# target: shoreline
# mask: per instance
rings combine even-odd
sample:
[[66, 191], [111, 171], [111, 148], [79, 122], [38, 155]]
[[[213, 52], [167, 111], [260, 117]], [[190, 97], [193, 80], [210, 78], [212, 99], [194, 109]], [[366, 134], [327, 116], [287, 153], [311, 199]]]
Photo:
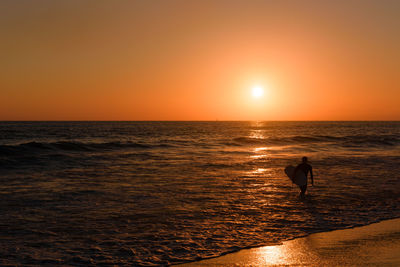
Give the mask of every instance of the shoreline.
[[368, 225], [316, 233], [286, 241], [279, 245], [266, 246], [244, 249], [217, 257], [176, 265], [184, 267], [209, 266], [290, 266], [298, 265], [317, 266], [327, 266], [354, 265], [358, 266], [369, 265], [387, 265], [391, 266], [396, 265], [400, 265], [400, 255], [396, 252], [400, 251], [400, 218], [395, 218], [369, 224]]

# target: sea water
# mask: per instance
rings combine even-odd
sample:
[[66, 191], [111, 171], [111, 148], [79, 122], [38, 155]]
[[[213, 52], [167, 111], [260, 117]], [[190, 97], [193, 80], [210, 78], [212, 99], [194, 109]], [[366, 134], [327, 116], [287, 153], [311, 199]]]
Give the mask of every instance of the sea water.
[[[8, 265], [116, 265], [143, 266], [176, 264], [216, 256], [254, 246], [269, 245], [313, 233], [362, 225], [400, 216], [400, 122], [0, 122], [0, 265]], [[299, 189], [284, 174], [284, 166], [298, 164], [303, 156], [308, 156], [314, 172], [314, 187], [309, 186], [305, 201], [298, 198]]]

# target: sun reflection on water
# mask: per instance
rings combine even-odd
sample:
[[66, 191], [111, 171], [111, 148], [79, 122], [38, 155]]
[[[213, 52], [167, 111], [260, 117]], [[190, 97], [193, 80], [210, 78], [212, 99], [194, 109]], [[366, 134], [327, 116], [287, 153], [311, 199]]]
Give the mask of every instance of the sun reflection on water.
[[313, 251], [313, 247], [310, 244], [309, 238], [303, 238], [284, 242], [280, 245], [278, 245], [261, 247], [247, 250], [243, 250], [236, 253], [226, 255], [222, 257], [212, 259], [186, 265], [184, 266], [321, 266], [321, 262], [318, 255]]
[[263, 168], [258, 168], [255, 170], [251, 172], [254, 174], [259, 174], [263, 173], [267, 171], [267, 169]]
[[259, 249], [258, 254], [259, 252], [259, 264], [262, 265], [268, 264], [269, 265], [283, 265], [288, 264], [285, 253], [285, 247], [281, 246], [266, 246], [268, 247], [263, 247]]
[[259, 148], [255, 148], [254, 151], [254, 152], [258, 152], [267, 150], [270, 148], [268, 147], [257, 147]]
[[257, 159], [265, 158], [269, 155], [265, 152], [271, 148], [267, 147], [256, 147], [258, 148], [254, 148], [253, 151], [254, 155], [251, 155], [250, 158]]
[[266, 155], [262, 154], [264, 155], [251, 155], [250, 158], [257, 159], [265, 158], [268, 156]]

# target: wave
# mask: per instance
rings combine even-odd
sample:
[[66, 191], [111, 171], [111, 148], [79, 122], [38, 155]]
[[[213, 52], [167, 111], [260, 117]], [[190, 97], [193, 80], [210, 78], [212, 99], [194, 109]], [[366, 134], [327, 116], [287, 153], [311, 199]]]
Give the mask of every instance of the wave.
[[231, 141], [226, 143], [233, 146], [244, 145], [268, 145], [272, 146], [302, 144], [304, 143], [309, 144], [315, 143], [314, 144], [322, 143], [329, 144], [334, 144], [345, 147], [360, 147], [371, 146], [376, 147], [383, 146], [387, 147], [400, 145], [400, 137], [396, 135], [359, 135], [337, 136], [317, 135], [311, 136], [298, 135], [294, 136], [275, 137], [265, 138], [241, 137], [233, 138]]
[[344, 148], [390, 148], [400, 145], [400, 136], [387, 134], [388, 135], [359, 135], [336, 136], [324, 135], [312, 135], [310, 136], [300, 135], [276, 137], [256, 138], [244, 136], [220, 140], [219, 143], [211, 140], [208, 142], [198, 142], [195, 137], [184, 142], [177, 142], [174, 140], [161, 140], [149, 142], [121, 142], [117, 141], [109, 142], [101, 142], [97, 143], [93, 142], [66, 141], [46, 142], [30, 142], [14, 145], [0, 145], [0, 156], [42, 153], [95, 152], [119, 150], [165, 149], [169, 148], [178, 149], [183, 147], [202, 148], [215, 148], [218, 146], [257, 146], [261, 145], [272, 146], [289, 146], [306, 144], [309, 145], [317, 144], [326, 145], [332, 145]]
[[16, 145], [0, 145], [0, 155], [9, 156], [9, 155], [25, 153], [29, 152], [33, 153], [48, 152], [90, 152], [123, 149], [147, 149], [155, 147], [168, 147], [168, 144], [153, 145], [131, 142], [125, 142], [127, 143], [119, 142], [93, 143], [89, 143], [70, 141], [60, 141], [58, 142], [29, 142]]

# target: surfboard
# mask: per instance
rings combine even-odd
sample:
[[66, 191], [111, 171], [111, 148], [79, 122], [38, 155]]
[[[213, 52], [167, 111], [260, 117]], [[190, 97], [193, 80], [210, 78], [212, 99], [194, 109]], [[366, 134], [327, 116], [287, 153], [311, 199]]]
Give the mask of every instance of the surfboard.
[[295, 177], [293, 177], [294, 175], [295, 167], [291, 165], [290, 165], [286, 167], [284, 171], [285, 171], [286, 175], [289, 177], [292, 182], [299, 186], [303, 186], [303, 185], [307, 184], [307, 178], [303, 171], [299, 170], [297, 172]]

